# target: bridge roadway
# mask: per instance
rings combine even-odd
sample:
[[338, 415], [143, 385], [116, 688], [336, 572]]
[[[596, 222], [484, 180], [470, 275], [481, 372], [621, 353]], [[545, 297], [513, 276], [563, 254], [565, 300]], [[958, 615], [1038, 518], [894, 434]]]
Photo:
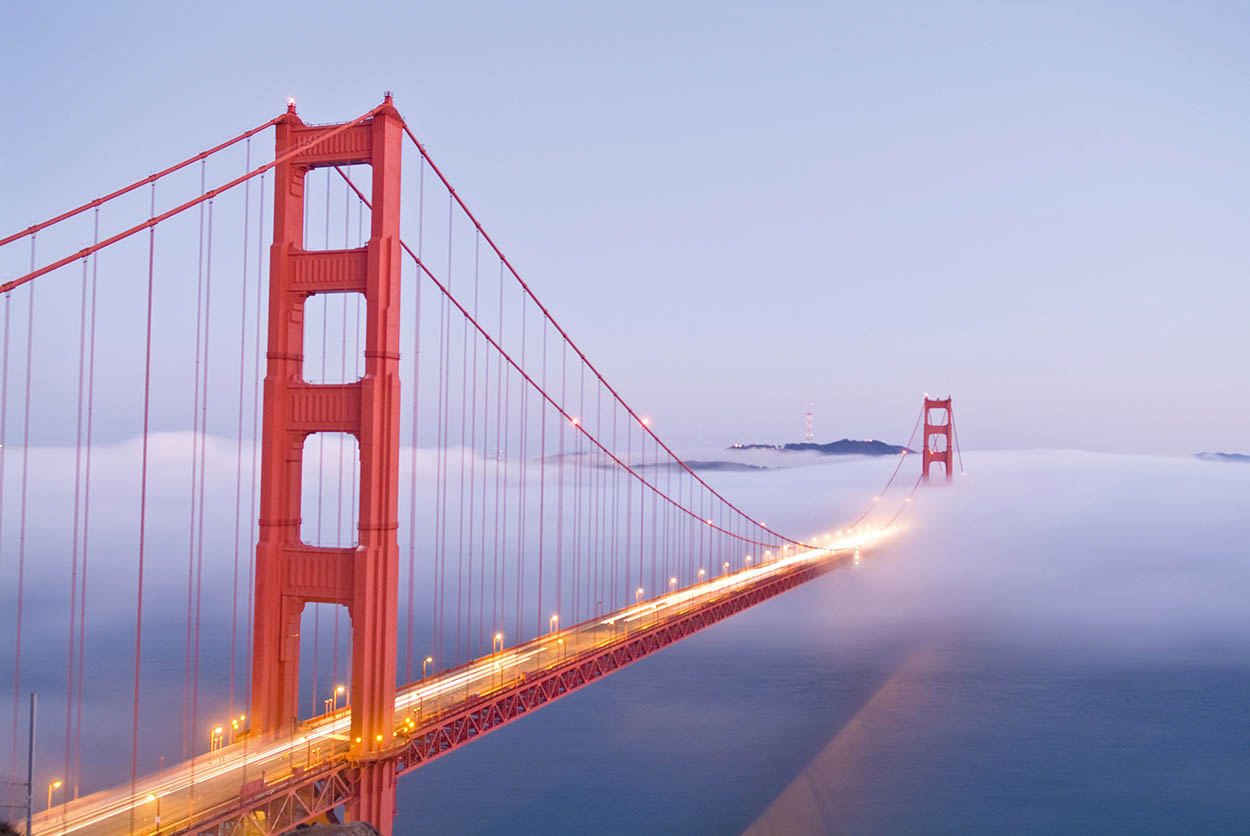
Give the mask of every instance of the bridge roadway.
[[[319, 775], [327, 778], [349, 764], [350, 708], [302, 722], [289, 734], [276, 738], [244, 739], [138, 780], [135, 784], [102, 791], [57, 806], [33, 818], [34, 835], [114, 836], [179, 833], [228, 819], [223, 814], [240, 807], [240, 798], [263, 795], [271, 789]], [[880, 536], [880, 531], [845, 537], [824, 547], [789, 553], [652, 599], [512, 647], [398, 689], [395, 708], [396, 749], [438, 725], [449, 714], [488, 695], [505, 692], [552, 669], [564, 667], [582, 657], [591, 657], [704, 609], [775, 583], [789, 575], [808, 575], [823, 563], [837, 563]], [[428, 760], [430, 756], [401, 770], [406, 771]]]

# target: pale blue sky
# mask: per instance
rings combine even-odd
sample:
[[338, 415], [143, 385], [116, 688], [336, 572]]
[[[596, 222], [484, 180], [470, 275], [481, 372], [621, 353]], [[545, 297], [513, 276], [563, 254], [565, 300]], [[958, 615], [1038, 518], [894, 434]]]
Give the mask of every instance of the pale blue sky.
[[[385, 89], [540, 297], [618, 388], [680, 446], [800, 438], [803, 402], [816, 402], [818, 437], [879, 436], [902, 441], [925, 391], [954, 394], [961, 439], [969, 447], [1056, 446], [1171, 453], [1250, 448], [1248, 375], [1250, 124], [1246, 103], [1250, 12], [1237, 4], [1049, 3], [821, 4], [327, 4], [7, 3], [0, 27], [0, 229], [11, 232], [272, 117], [293, 94], [308, 122], [347, 119], [376, 104]], [[124, 316], [135, 300], [113, 299], [109, 315]]]

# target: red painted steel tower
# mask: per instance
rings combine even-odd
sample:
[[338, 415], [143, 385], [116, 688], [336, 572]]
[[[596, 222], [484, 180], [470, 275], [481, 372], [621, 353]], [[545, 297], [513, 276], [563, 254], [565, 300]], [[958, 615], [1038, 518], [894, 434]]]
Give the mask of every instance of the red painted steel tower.
[[[399, 430], [400, 183], [403, 122], [388, 96], [382, 106], [354, 125], [305, 126], [291, 105], [276, 126], [276, 157], [337, 129], [337, 134], [275, 166], [274, 237], [271, 253], [268, 360], [265, 384], [251, 719], [253, 729], [262, 734], [290, 731], [298, 713], [300, 617], [306, 602], [322, 602], [347, 606], [352, 628], [351, 706], [353, 754], [360, 767], [357, 796], [348, 813], [389, 835], [394, 808], [394, 766], [385, 756], [391, 747], [396, 668], [398, 563], [397, 518]], [[307, 437], [318, 432], [352, 433], [358, 439], [360, 452], [359, 547], [333, 548], [302, 543], [300, 533], [302, 459]], [[304, 194], [306, 174], [316, 167], [370, 164], [372, 168], [371, 239], [360, 249], [312, 251], [304, 249]], [[328, 385], [308, 384], [303, 375], [304, 304], [314, 293], [363, 293], [366, 311], [364, 377], [357, 382]]]
[[[953, 477], [952, 468], [953, 463], [952, 436], [953, 418], [951, 408], [951, 397], [943, 400], [930, 398], [926, 395], [924, 403], [923, 470], [923, 479], [929, 481], [931, 464], [937, 462], [943, 465], [946, 480], [951, 481]], [[934, 423], [934, 411], [939, 411], [939, 419], [943, 419], [943, 423]]]

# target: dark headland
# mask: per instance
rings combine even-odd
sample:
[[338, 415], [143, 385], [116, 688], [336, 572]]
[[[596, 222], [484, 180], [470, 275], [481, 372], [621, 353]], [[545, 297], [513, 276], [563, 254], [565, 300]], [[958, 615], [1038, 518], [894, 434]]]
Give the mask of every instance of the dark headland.
[[1216, 452], [1202, 452], [1194, 454], [1196, 458], [1207, 461], [1236, 462], [1250, 462], [1250, 455], [1238, 453]]
[[768, 450], [782, 452], [815, 452], [825, 455], [865, 455], [874, 456], [897, 455], [905, 451], [910, 453], [914, 451], [899, 445], [891, 445], [876, 439], [862, 440], [844, 439], [838, 441], [821, 444], [808, 442], [777, 444], [752, 444], [736, 443], [727, 449], [734, 450]]

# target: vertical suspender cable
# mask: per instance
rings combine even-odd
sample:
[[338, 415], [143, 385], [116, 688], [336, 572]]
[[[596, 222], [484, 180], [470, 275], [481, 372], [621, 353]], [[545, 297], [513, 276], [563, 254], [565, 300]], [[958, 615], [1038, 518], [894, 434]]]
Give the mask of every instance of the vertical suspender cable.
[[[240, 306], [239, 376], [236, 454], [235, 514], [233, 546], [232, 595], [230, 638], [230, 666], [228, 696], [229, 715], [233, 720], [235, 716], [235, 705], [239, 580], [241, 513], [244, 410], [244, 388], [246, 349], [248, 278], [249, 259], [248, 242], [250, 227], [250, 180], [244, 183], [242, 239], [242, 260]], [[250, 170], [250, 137], [246, 144], [245, 172]]]
[[[423, 283], [423, 275], [418, 270], [414, 282], [414, 332], [412, 358], [413, 391], [411, 440], [409, 457], [410, 483], [408, 574], [407, 653], [405, 682], [413, 682], [412, 673], [414, 630], [415, 573], [417, 486], [417, 462], [420, 390], [420, 379], [421, 287]], [[418, 218], [418, 251], [420, 254], [423, 228], [424, 200], [424, 158], [420, 158], [419, 167]]]
[[[143, 607], [143, 585], [146, 527], [146, 510], [150, 407], [152, 327], [155, 224], [149, 230], [149, 257], [147, 285], [144, 388], [143, 407], [143, 429], [140, 488], [140, 513], [138, 547], [136, 623], [135, 636], [135, 657], [131, 752], [131, 796], [134, 797], [137, 778], [137, 749], [138, 745], [142, 623]], [[130, 833], [135, 831], [136, 804], [130, 807]], [[155, 182], [151, 192], [151, 215], [155, 218]]]
[[[193, 753], [194, 727], [190, 713], [192, 678], [192, 635], [194, 616], [194, 591], [196, 512], [199, 419], [200, 371], [202, 327], [204, 236], [205, 204], [201, 203], [199, 215], [195, 349], [193, 395], [193, 425], [191, 455], [191, 476], [188, 539], [188, 564], [186, 610], [186, 630], [184, 651], [183, 759], [189, 757]], [[206, 192], [206, 160], [201, 160], [201, 195]]]
[[[4, 320], [2, 372], [0, 372], [0, 547], [3, 543], [3, 520], [5, 472], [5, 448], [7, 425], [7, 404], [11, 310], [11, 292], [4, 293]], [[10, 736], [12, 749], [11, 754], [11, 767], [17, 769], [17, 711], [15, 707], [13, 723]], [[0, 548], [0, 563], [2, 563], [4, 549]]]
[[[495, 633], [501, 632], [505, 622], [505, 609], [506, 577], [500, 566], [500, 540], [507, 544], [508, 511], [507, 506], [508, 497], [507, 478], [510, 432], [503, 430], [503, 422], [508, 418], [510, 409], [510, 370], [505, 366], [502, 354], [498, 361], [496, 408], [496, 533], [494, 546], [495, 584], [498, 610], [494, 626]], [[504, 335], [504, 285], [503, 262], [499, 262], [499, 337], [502, 345]], [[501, 503], [501, 475], [502, 479], [502, 508]], [[503, 395], [501, 408], [499, 395]]]
[[[460, 451], [458, 521], [456, 607], [456, 660], [460, 663], [465, 657], [461, 655], [462, 639], [462, 628], [465, 617], [466, 603], [464, 592], [465, 558], [465, 539], [464, 535], [465, 511], [466, 426], [468, 395], [468, 344], [469, 322], [467, 317], [462, 317], [462, 378], [460, 383], [461, 403], [461, 418], [458, 444]], [[471, 578], [471, 554], [470, 556], [470, 580]]]
[[[466, 627], [466, 658], [474, 658], [472, 637], [473, 559], [475, 540], [474, 533], [476, 482], [475, 476], [476, 470], [472, 457], [475, 453], [477, 440], [477, 388], [478, 366], [478, 339], [476, 331], [473, 336], [471, 387], [471, 420], [470, 443], [468, 447], [470, 475], [469, 490], [470, 502], [469, 515], [468, 556], [468, 615]], [[480, 236], [475, 230], [473, 297], [474, 319], [479, 316], [479, 270]], [[462, 462], [465, 455], [462, 448]], [[466, 332], [469, 325], [466, 321]], [[481, 638], [479, 630], [479, 644]], [[479, 619], [481, 614], [479, 607]]]
[[[565, 421], [558, 416], [556, 418], [559, 428], [557, 435], [558, 444], [557, 449], [558, 462], [557, 471], [557, 501], [555, 595], [555, 612], [559, 613], [562, 608], [563, 572], [564, 483], [565, 437]], [[562, 344], [561, 365], [561, 384], [560, 409], [567, 411], [566, 389], [567, 377], [567, 341]]]
[[486, 637], [485, 628], [485, 570], [487, 546], [487, 484], [490, 396], [490, 355], [488, 351], [483, 359], [482, 412], [481, 491], [480, 499], [481, 505], [479, 545], [479, 581], [478, 632], [479, 652], [483, 651]]
[[[520, 389], [519, 454], [518, 470], [519, 490], [517, 518], [517, 532], [516, 597], [516, 623], [515, 642], [519, 643], [523, 637], [522, 629], [523, 621], [524, 560], [526, 551], [525, 528], [526, 490], [529, 469], [527, 460], [528, 444], [528, 387], [523, 379], [519, 379], [518, 384]], [[527, 309], [526, 298], [521, 296], [521, 368], [525, 368], [525, 360], [527, 345]]]
[[255, 573], [254, 566], [259, 526], [254, 522], [258, 514], [256, 498], [259, 448], [258, 441], [259, 431], [261, 378], [261, 341], [263, 266], [263, 245], [265, 177], [262, 173], [259, 186], [257, 236], [257, 274], [255, 304], [256, 314], [254, 339], [252, 432], [251, 443], [252, 455], [249, 509], [249, 528], [251, 532], [248, 566], [248, 593], [245, 632], [246, 663], [245, 704], [250, 705], [251, 696], [252, 630]]
[[76, 415], [75, 469], [74, 480], [74, 504], [72, 530], [70, 588], [70, 606], [68, 626], [68, 642], [66, 688], [65, 743], [63, 774], [67, 783], [73, 785], [72, 754], [72, 725], [75, 689], [75, 668], [77, 625], [79, 550], [79, 535], [81, 504], [82, 444], [86, 353], [89, 261], [84, 257], [82, 264], [78, 376]]
[[[547, 403], [544, 397], [540, 402], [540, 412], [539, 425], [540, 429], [539, 510], [538, 571], [537, 582], [536, 635], [541, 635], [543, 628], [544, 539], [545, 529], [545, 487], [547, 424]], [[548, 329], [546, 319], [542, 320], [541, 388], [544, 395], [547, 390], [547, 367]]]
[[[336, 491], [336, 524], [335, 547], [343, 548], [343, 519], [345, 434], [339, 432], [338, 439]], [[348, 305], [346, 296], [340, 295], [342, 306], [340, 345], [340, 367], [339, 382], [345, 384], [348, 380], [346, 367], [347, 357]], [[335, 605], [332, 644], [332, 675], [330, 685], [333, 690], [339, 681], [338, 669], [339, 655], [339, 624], [341, 607]], [[350, 206], [351, 182], [349, 176], [340, 172], [347, 181], [344, 192], [344, 237], [343, 246], [345, 250], [349, 248]], [[327, 213], [329, 210], [329, 189], [327, 189]], [[329, 246], [327, 229], [327, 250]], [[314, 702], [316, 697], [314, 688]]]
[[[634, 486], [630, 480], [626, 479], [625, 486], [625, 514], [624, 519], [625, 539], [624, 554], [622, 564], [626, 602], [635, 601], [635, 596], [630, 588], [632, 548], [633, 541], [632, 516], [633, 503], [632, 502]], [[627, 438], [627, 445], [624, 461], [626, 468], [631, 467], [632, 449], [632, 434], [633, 420], [632, 416], [627, 416], [626, 420]], [[639, 587], [641, 584], [641, 564], [639, 570]]]
[[[323, 534], [324, 467], [325, 449], [325, 433], [318, 433], [317, 504], [316, 540], [318, 546], [324, 545]], [[313, 667], [310, 694], [311, 714], [316, 715], [319, 689], [319, 667], [320, 655], [319, 651], [320, 629], [319, 623], [321, 607], [320, 603], [313, 603], [314, 625], [313, 634]], [[326, 383], [328, 329], [328, 305], [322, 298], [321, 349], [320, 375], [317, 383]], [[324, 229], [324, 249], [329, 249], [331, 168], [326, 168], [325, 222]]]
[[214, 199], [207, 201], [208, 215], [205, 272], [203, 368], [200, 423], [199, 484], [197, 523], [195, 618], [194, 635], [194, 654], [192, 698], [192, 741], [198, 724], [198, 693], [203, 577], [204, 523], [208, 394], [211, 306], [212, 263]]
[[[86, 451], [84, 483], [82, 541], [81, 590], [79, 607], [78, 642], [79, 651], [78, 660], [75, 730], [74, 734], [75, 744], [74, 797], [78, 797], [81, 781], [82, 718], [84, 697], [85, 626], [87, 607], [90, 507], [91, 491], [94, 385], [97, 294], [98, 282], [98, 254], [92, 254], [91, 305], [89, 321], [87, 403], [86, 408]], [[99, 207], [95, 208], [94, 215], [94, 241], [99, 242]]]
[[[14, 762], [16, 762], [16, 750], [18, 707], [20, 699], [21, 649], [23, 610], [25, 540], [29, 447], [29, 435], [34, 315], [35, 289], [32, 283], [28, 298], [28, 308], [23, 440], [23, 449], [21, 465], [19, 518], [19, 535], [16, 613], [12, 740]], [[36, 246], [34, 234], [31, 238], [31, 269], [34, 270]]]

